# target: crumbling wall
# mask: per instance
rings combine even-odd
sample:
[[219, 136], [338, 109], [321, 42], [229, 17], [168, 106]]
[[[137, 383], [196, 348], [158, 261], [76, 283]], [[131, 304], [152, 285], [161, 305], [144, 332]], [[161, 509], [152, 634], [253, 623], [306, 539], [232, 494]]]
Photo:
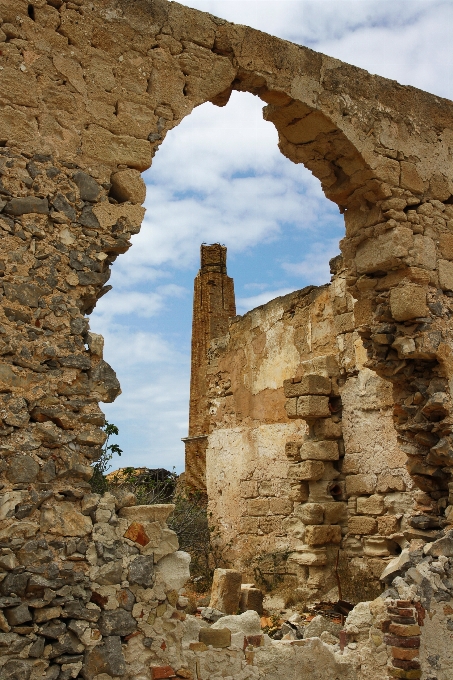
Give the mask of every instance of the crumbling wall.
[[[102, 534], [110, 508], [93, 524], [88, 510], [90, 465], [103, 442], [102, 417], [96, 402], [113, 400], [120, 390], [114, 373], [102, 360], [102, 340], [89, 334], [87, 315], [107, 288], [110, 266], [117, 255], [126, 251], [143, 218], [144, 186], [140, 176], [168, 131], [201, 103], [226, 104], [232, 88], [252, 92], [268, 104], [264, 116], [278, 128], [282, 152], [295, 162], [303, 162], [320, 180], [326, 195], [345, 212], [347, 232], [342, 246], [347, 270], [346, 282], [357, 301], [354, 322], [369, 351], [368, 367], [395, 383], [398, 427], [410, 458], [411, 475], [425, 493], [423, 527], [437, 526], [439, 510], [449, 503], [451, 336], [451, 179], [452, 103], [371, 75], [313, 51], [163, 0], [72, 0], [0, 0], [0, 173], [0, 205], [2, 296], [0, 377], [2, 400], [1, 490], [2, 494], [2, 598], [21, 598], [5, 608], [22, 607], [25, 617], [40, 609], [60, 620], [67, 601], [83, 606], [97, 588], [89, 558], [95, 548], [98, 524]], [[28, 619], [3, 623], [8, 677], [39, 676], [49, 663], [45, 650], [30, 662], [32, 636], [63, 665], [79, 664], [80, 639], [64, 632], [62, 646]], [[155, 625], [165, 649], [172, 634], [158, 615]], [[49, 671], [47, 677], [65, 678], [80, 672], [76, 667]], [[118, 675], [139, 678], [133, 656]], [[105, 634], [100, 643], [118, 645], [128, 636]], [[130, 555], [122, 539], [118, 547], [124, 569]], [[145, 678], [167, 671], [149, 669], [139, 670]], [[130, 644], [145, 645], [141, 633]], [[35, 562], [25, 564], [29, 547]], [[45, 605], [29, 609], [34, 598]], [[152, 665], [161, 660], [157, 649]]]
[[289, 601], [312, 599], [321, 595], [338, 596], [338, 580], [351, 599], [357, 600], [379, 590], [379, 577], [387, 562], [411, 536], [408, 522], [414, 513], [414, 486], [404, 466], [405, 456], [398, 446], [392, 420], [392, 386], [365, 367], [366, 353], [354, 327], [353, 300], [347, 292], [340, 259], [331, 284], [318, 288], [309, 287], [275, 300], [231, 321], [228, 335], [211, 343], [208, 368], [208, 407], [212, 417], [207, 452], [207, 486], [209, 506], [230, 560], [266, 587], [286, 590]]

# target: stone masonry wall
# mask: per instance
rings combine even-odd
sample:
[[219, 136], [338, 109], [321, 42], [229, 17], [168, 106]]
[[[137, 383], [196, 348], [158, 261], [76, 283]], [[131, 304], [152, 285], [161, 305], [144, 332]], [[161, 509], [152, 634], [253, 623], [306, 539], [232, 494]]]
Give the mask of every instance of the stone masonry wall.
[[397, 444], [392, 419], [392, 387], [365, 367], [366, 354], [358, 334], [354, 331], [352, 298], [347, 294], [342, 266], [330, 285], [319, 288], [308, 288], [275, 300], [230, 322], [230, 334], [211, 343], [208, 370], [208, 409], [212, 415], [207, 452], [207, 485], [210, 507], [224, 544], [234, 565], [243, 569], [251, 579], [257, 578], [272, 586], [282, 579], [297, 590], [301, 599], [312, 599], [330, 592], [330, 597], [338, 596], [335, 566], [339, 550], [342, 564], [347, 562], [351, 581], [357, 574], [379, 589], [378, 579], [386, 563], [410, 538], [412, 516], [415, 512], [413, 483], [404, 466], [405, 456]]
[[[144, 184], [140, 177], [168, 132], [201, 103], [226, 104], [232, 89], [251, 92], [266, 102], [265, 117], [278, 128], [281, 151], [294, 161], [304, 163], [320, 181], [327, 197], [337, 203], [345, 216], [347, 232], [342, 247], [346, 269], [345, 282], [356, 301], [354, 322], [368, 350], [367, 368], [394, 384], [395, 423], [409, 459], [412, 478], [422, 491], [423, 516], [418, 530], [426, 540], [439, 530], [439, 511], [450, 507], [449, 473], [451, 462], [450, 381], [452, 376], [450, 315], [451, 271], [453, 106], [450, 102], [375, 76], [315, 52], [165, 0], [0, 0], [0, 182], [1, 364], [1, 578], [3, 618], [1, 671], [5, 678], [72, 677], [170, 677], [179, 670], [177, 623], [167, 622], [177, 610], [160, 589], [151, 596], [158, 616], [146, 611], [155, 635], [144, 630], [127, 641], [129, 594], [117, 609], [114, 598], [102, 606], [122, 613], [95, 631], [105, 661], [89, 662], [94, 635], [79, 620], [91, 624], [99, 586], [96, 569], [121, 561], [111, 578], [116, 593], [132, 563], [158, 564], [160, 539], [135, 526], [129, 538], [109, 533], [123, 530], [109, 499], [96, 506], [89, 492], [90, 463], [95, 460], [104, 439], [99, 401], [112, 401], [120, 392], [114, 372], [102, 359], [102, 339], [90, 333], [87, 316], [107, 288], [110, 266], [117, 255], [126, 251], [143, 218]], [[340, 314], [346, 351], [354, 335], [348, 309]], [[156, 541], [156, 556], [139, 554], [146, 540]], [[138, 630], [146, 614], [131, 615]], [[302, 420], [292, 430], [305, 431]]]

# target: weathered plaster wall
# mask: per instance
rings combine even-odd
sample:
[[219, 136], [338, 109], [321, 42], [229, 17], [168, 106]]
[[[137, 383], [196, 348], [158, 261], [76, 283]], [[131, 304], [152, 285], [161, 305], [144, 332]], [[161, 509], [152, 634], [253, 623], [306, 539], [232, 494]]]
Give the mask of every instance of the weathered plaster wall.
[[[365, 367], [366, 353], [354, 327], [353, 300], [346, 291], [343, 271], [337, 274], [330, 285], [319, 288], [308, 288], [277, 299], [230, 321], [229, 335], [212, 342], [208, 357], [208, 404], [211, 420], [207, 452], [207, 488], [210, 509], [235, 567], [241, 566], [250, 578], [263, 578], [270, 586], [282, 576], [287, 585], [297, 588], [301, 599], [317, 597], [337, 588], [334, 566], [339, 548], [352, 573], [368, 574], [368, 580], [376, 584], [387, 559], [405, 544], [409, 518], [414, 510], [414, 486], [404, 466], [406, 456], [398, 446], [392, 418], [393, 386]], [[288, 407], [283, 383], [293, 376], [331, 376], [327, 393], [331, 395], [329, 418], [302, 420]], [[346, 326], [338, 312], [349, 315], [350, 326]], [[317, 458], [312, 470], [302, 461]]]

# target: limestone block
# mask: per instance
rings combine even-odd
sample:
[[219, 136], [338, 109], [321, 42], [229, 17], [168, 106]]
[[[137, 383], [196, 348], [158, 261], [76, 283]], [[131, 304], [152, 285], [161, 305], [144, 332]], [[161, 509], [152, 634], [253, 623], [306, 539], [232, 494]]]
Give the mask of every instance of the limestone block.
[[269, 504], [270, 512], [275, 515], [288, 515], [292, 513], [293, 509], [293, 502], [288, 498], [276, 497], [270, 499]]
[[439, 236], [439, 243], [441, 256], [446, 260], [453, 260], [453, 234], [449, 233], [441, 233]]
[[381, 270], [385, 271], [397, 266], [401, 263], [401, 258], [407, 257], [409, 253], [409, 249], [413, 247], [413, 233], [411, 229], [402, 226], [398, 226], [375, 238], [364, 241], [358, 247], [355, 260], [357, 268], [358, 274], [370, 273]]
[[338, 638], [340, 630], [342, 629], [342, 625], [340, 623], [336, 623], [325, 617], [321, 615], [316, 615], [304, 629], [304, 639], [312, 637], [319, 637], [323, 631], [327, 631], [333, 635]]
[[329, 543], [339, 544], [341, 541], [341, 527], [336, 525], [310, 525], [306, 527], [305, 540], [308, 545], [323, 545]]
[[301, 566], [323, 566], [327, 564], [327, 552], [325, 548], [319, 548], [307, 547], [300, 549], [296, 552], [289, 554], [288, 560], [296, 563]]
[[267, 515], [269, 511], [269, 499], [262, 499], [256, 498], [258, 499], [251, 499], [247, 501], [247, 514], [252, 517], [261, 516]]
[[288, 418], [297, 418], [297, 398], [292, 398], [288, 400], [287, 400], [285, 404], [285, 408]]
[[362, 514], [375, 515], [379, 515], [383, 513], [384, 509], [384, 499], [381, 495], [375, 494], [368, 497], [359, 497], [357, 500], [357, 513]]
[[200, 629], [199, 634], [199, 642], [203, 643], [208, 646], [211, 646], [215, 648], [225, 648], [230, 646], [231, 642], [231, 631], [227, 628], [214, 629], [209, 627], [205, 627]]
[[224, 617], [212, 625], [211, 630], [213, 629], [228, 628], [231, 632], [233, 634], [241, 632], [246, 636], [253, 636], [261, 634], [260, 618], [257, 612], [249, 610], [239, 615], [230, 615]]
[[120, 202], [125, 202], [127, 201], [136, 204], [143, 204], [146, 197], [146, 186], [140, 174], [137, 170], [127, 169], [112, 174], [111, 179], [111, 188], [110, 192], [113, 197]]
[[292, 501], [297, 502], [304, 502], [308, 500], [309, 494], [309, 487], [307, 482], [300, 482], [296, 483], [291, 483], [289, 496]]
[[335, 329], [337, 334], [351, 332], [355, 330], [354, 312], [348, 312], [347, 313], [341, 314], [335, 316]]
[[191, 559], [190, 555], [183, 551], [177, 551], [172, 554], [163, 557], [157, 564], [155, 568], [156, 572], [161, 574], [163, 579], [167, 586], [173, 590], [179, 591], [190, 578], [190, 572], [189, 567]]
[[324, 473], [325, 467], [322, 461], [304, 461], [290, 466], [288, 472], [288, 477], [291, 479], [297, 479], [303, 481], [313, 480], [314, 481], [321, 479]]
[[349, 475], [346, 479], [346, 492], [348, 496], [353, 495], [368, 495], [374, 493], [376, 481], [375, 475], [367, 474], [358, 474], [356, 475]]
[[240, 611], [243, 612], [250, 610], [256, 611], [261, 617], [263, 610], [263, 594], [260, 589], [243, 584], [241, 588], [240, 607]]
[[410, 254], [412, 259], [411, 264], [416, 267], [421, 267], [430, 270], [434, 270], [436, 267], [436, 247], [434, 241], [430, 238], [421, 234], [416, 234], [414, 237], [414, 247]]
[[[426, 303], [426, 288], [413, 284], [407, 284], [392, 289], [390, 292], [390, 307], [393, 318], [398, 321], [404, 321], [419, 317], [424, 317], [429, 316], [429, 310]], [[453, 273], [453, 264], [452, 266], [452, 275]]]
[[331, 502], [333, 498], [330, 492], [331, 484], [332, 486], [331, 480], [326, 479], [322, 479], [317, 481], [309, 481], [309, 494], [308, 501], [311, 503], [320, 503]]
[[215, 569], [214, 574], [211, 593], [211, 597], [209, 606], [230, 615], [237, 613], [240, 601], [242, 576], [241, 572], [231, 569]]
[[90, 533], [92, 529], [92, 522], [90, 517], [81, 514], [76, 508], [73, 503], [67, 502], [59, 502], [49, 507], [45, 507], [41, 509], [40, 528], [43, 533], [47, 532], [51, 534], [65, 536], [84, 536]]
[[401, 187], [415, 193], [422, 193], [424, 189], [424, 184], [422, 179], [419, 174], [416, 166], [412, 163], [405, 161], [401, 161], [400, 164], [401, 169], [400, 182]]
[[391, 555], [389, 548], [388, 541], [384, 537], [380, 536], [369, 536], [364, 539], [364, 555], [371, 557], [387, 557]]
[[92, 124], [87, 129], [82, 131], [82, 148], [83, 152], [87, 157], [100, 160], [113, 166], [123, 164], [141, 171], [146, 170], [151, 164], [151, 145], [147, 140], [137, 139], [128, 135], [115, 135], [101, 127], [97, 125]]
[[304, 524], [309, 525], [318, 525], [323, 523], [324, 519], [324, 510], [322, 505], [318, 503], [304, 503], [297, 507], [296, 512], [297, 516], [301, 519]]
[[172, 504], [156, 504], [154, 505], [138, 505], [130, 507], [123, 507], [118, 513], [120, 517], [127, 519], [131, 521], [146, 522], [144, 521], [165, 523], [170, 514], [173, 512], [175, 506]]
[[346, 523], [347, 519], [347, 504], [344, 502], [334, 502], [323, 503], [324, 513], [324, 522], [327, 524], [342, 524]]
[[302, 444], [300, 451], [300, 456], [302, 461], [309, 460], [322, 460], [331, 461], [339, 459], [339, 453], [338, 442], [330, 440], [326, 440], [324, 441], [307, 441]]
[[339, 439], [342, 437], [342, 426], [341, 422], [335, 422], [331, 419], [319, 419], [313, 423], [313, 435], [316, 439], [320, 440]]
[[297, 397], [307, 395], [329, 395], [331, 391], [331, 380], [327, 377], [315, 374], [303, 375], [296, 383], [296, 379], [285, 380], [283, 384], [284, 388], [284, 393], [287, 398]]
[[332, 414], [329, 409], [329, 400], [327, 396], [320, 396], [309, 395], [305, 396], [297, 397], [297, 417], [304, 418], [321, 418], [328, 417]]
[[286, 442], [285, 447], [285, 454], [289, 459], [297, 462], [300, 461], [300, 454], [301, 442]]
[[453, 291], [453, 263], [446, 260], [439, 260], [438, 263], [439, 280], [439, 284], [442, 290]]
[[376, 533], [377, 529], [377, 522], [374, 518], [370, 517], [358, 516], [354, 516], [349, 518], [348, 525], [348, 533], [355, 535], [367, 535]]

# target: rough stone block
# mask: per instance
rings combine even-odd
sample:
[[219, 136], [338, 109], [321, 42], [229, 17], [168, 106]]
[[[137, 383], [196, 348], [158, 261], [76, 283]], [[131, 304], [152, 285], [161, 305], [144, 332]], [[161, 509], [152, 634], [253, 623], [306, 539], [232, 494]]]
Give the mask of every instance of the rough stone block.
[[341, 541], [341, 527], [336, 525], [311, 525], [306, 527], [305, 541], [309, 545], [323, 545], [329, 543], [339, 544]]
[[313, 435], [316, 439], [321, 440], [327, 440], [340, 439], [342, 436], [342, 426], [341, 422], [334, 422], [331, 418], [317, 420], [313, 424]]
[[288, 398], [297, 397], [305, 395], [329, 395], [331, 391], [331, 382], [330, 378], [315, 374], [307, 374], [309, 375], [302, 376], [296, 383], [296, 379], [285, 380], [283, 384], [285, 396]]
[[446, 260], [453, 260], [453, 234], [449, 233], [443, 233], [439, 235], [439, 242], [440, 250], [442, 257]]
[[391, 515], [384, 515], [377, 518], [378, 526], [378, 533], [383, 536], [389, 536], [399, 531], [399, 527], [400, 520], [398, 517]]
[[208, 646], [211, 646], [215, 648], [225, 648], [231, 646], [231, 631], [227, 628], [223, 628], [215, 629], [211, 628], [201, 628], [199, 632], [199, 642], [203, 643]]
[[[416, 318], [429, 316], [429, 310], [426, 303], [426, 288], [414, 284], [408, 284], [391, 289], [390, 293], [390, 307], [393, 318], [397, 321], [404, 321]], [[452, 276], [453, 274], [453, 263], [452, 266]], [[453, 284], [453, 275], [452, 277], [452, 286]]]
[[263, 610], [263, 594], [261, 590], [257, 588], [253, 587], [242, 586], [241, 590], [240, 605], [240, 611], [243, 612], [250, 610], [256, 611], [261, 617]]
[[152, 586], [154, 582], [154, 559], [152, 555], [148, 556], [136, 556], [129, 566], [128, 579], [130, 583], [148, 587]]
[[336, 315], [335, 320], [335, 329], [337, 334], [355, 331], [355, 327], [354, 312], [347, 312], [347, 313]]
[[327, 552], [325, 548], [306, 548], [298, 550], [297, 552], [289, 554], [288, 560], [296, 563], [301, 566], [323, 566], [327, 564]]
[[285, 454], [289, 459], [297, 462], [300, 461], [300, 454], [301, 442], [286, 442], [285, 447]]
[[288, 498], [284, 498], [274, 497], [276, 498], [271, 498], [269, 502], [270, 512], [275, 515], [288, 515], [292, 513], [293, 509], [293, 502]]
[[262, 499], [256, 498], [258, 499], [251, 499], [247, 501], [247, 514], [252, 517], [261, 516], [267, 515], [269, 511], [269, 499]]
[[375, 238], [367, 240], [360, 244], [357, 250], [355, 261], [357, 268], [358, 274], [370, 273], [381, 270], [386, 271], [397, 266], [401, 263], [401, 258], [407, 257], [409, 253], [409, 249], [413, 247], [413, 234], [412, 230], [406, 227], [396, 227]]
[[310, 419], [311, 418], [322, 418], [329, 417], [331, 414], [329, 407], [329, 400], [327, 396], [320, 396], [309, 395], [305, 396], [297, 397], [297, 417]]
[[361, 514], [374, 515], [379, 515], [383, 513], [384, 509], [384, 498], [377, 494], [367, 497], [359, 497], [357, 500], [357, 513]]
[[144, 203], [146, 196], [146, 186], [140, 174], [137, 170], [127, 169], [114, 173], [111, 177], [111, 188], [110, 192], [113, 197], [120, 202], [124, 202], [128, 201], [132, 203], [140, 204]]
[[[240, 601], [242, 576], [241, 572], [231, 569], [215, 569], [214, 574], [211, 593], [210, 607], [216, 609], [229, 615], [237, 613]], [[199, 639], [207, 644], [214, 644], [208, 642], [201, 638]]]
[[285, 404], [285, 408], [288, 418], [297, 418], [297, 399], [295, 396], [294, 398], [288, 399]]
[[302, 461], [309, 460], [333, 461], [339, 459], [339, 453], [338, 442], [331, 440], [327, 440], [323, 441], [307, 441], [303, 443], [300, 449], [300, 456]]
[[347, 504], [344, 502], [337, 502], [332, 502], [322, 504], [324, 509], [324, 520], [326, 524], [344, 524], [347, 519]]
[[348, 526], [348, 533], [355, 535], [357, 534], [362, 535], [367, 535], [376, 533], [377, 529], [377, 522], [374, 518], [370, 517], [359, 516], [349, 517]]
[[415, 165], [407, 161], [401, 161], [400, 164], [401, 171], [400, 178], [400, 186], [403, 188], [415, 193], [422, 193], [424, 189], [424, 184], [422, 179]]
[[311, 480], [315, 481], [320, 480], [324, 473], [325, 467], [322, 461], [306, 461], [293, 465], [291, 465], [288, 471], [288, 477], [291, 479], [297, 479], [303, 481], [307, 481]]
[[439, 260], [438, 262], [439, 284], [442, 290], [453, 291], [453, 263], [446, 260]]
[[375, 485], [376, 481], [374, 475], [360, 474], [355, 475], [351, 475], [346, 478], [346, 492], [348, 496], [355, 495], [368, 495], [373, 493], [375, 489]]
[[301, 519], [304, 524], [309, 525], [319, 525], [323, 523], [324, 519], [324, 510], [322, 505], [318, 503], [305, 503], [297, 508], [297, 516]]

